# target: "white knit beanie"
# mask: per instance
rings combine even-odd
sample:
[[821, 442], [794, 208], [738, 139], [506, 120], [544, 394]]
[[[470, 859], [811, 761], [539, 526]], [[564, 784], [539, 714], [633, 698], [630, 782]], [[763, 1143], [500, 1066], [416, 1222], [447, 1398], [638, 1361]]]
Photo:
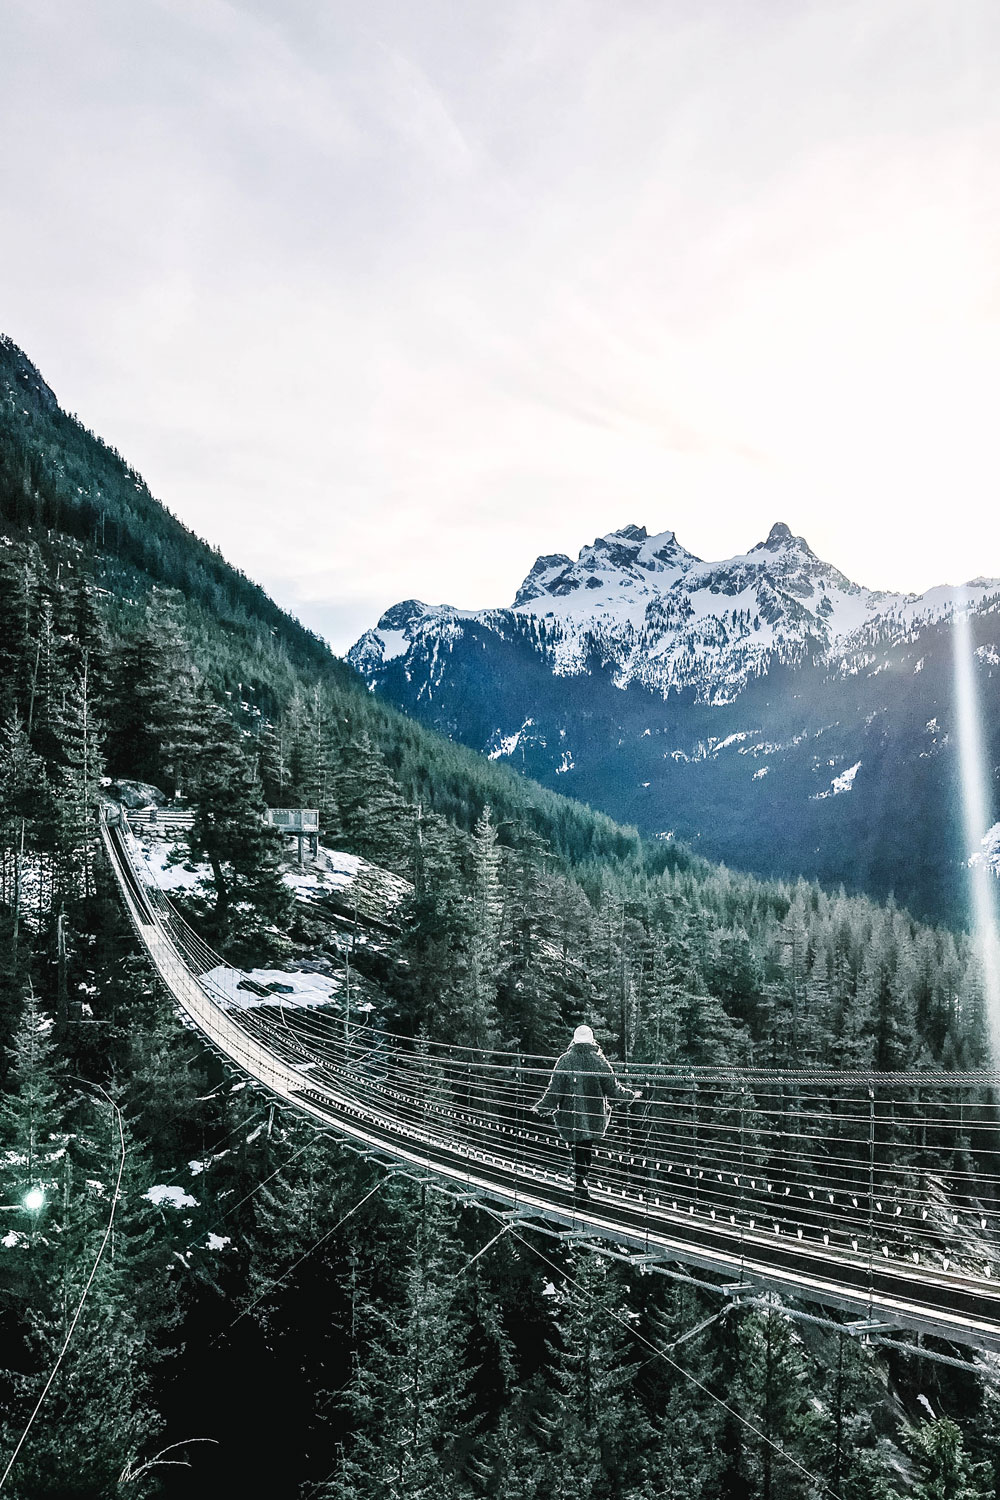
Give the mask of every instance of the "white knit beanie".
[[584, 1024], [577, 1027], [573, 1035], [572, 1041], [574, 1045], [581, 1044], [596, 1045], [596, 1041], [594, 1033], [592, 1029], [589, 1025]]

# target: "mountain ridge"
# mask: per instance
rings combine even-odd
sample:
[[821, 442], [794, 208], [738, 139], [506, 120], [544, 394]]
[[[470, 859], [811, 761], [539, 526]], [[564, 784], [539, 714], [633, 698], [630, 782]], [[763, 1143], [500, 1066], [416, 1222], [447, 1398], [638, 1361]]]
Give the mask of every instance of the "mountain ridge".
[[811, 653], [850, 653], [854, 639], [872, 628], [901, 628], [942, 618], [960, 604], [977, 605], [1000, 588], [1000, 580], [979, 579], [957, 586], [939, 585], [920, 595], [865, 588], [819, 558], [784, 522], [776, 522], [766, 538], [745, 552], [717, 562], [700, 560], [679, 542], [673, 530], [650, 535], [644, 526], [628, 525], [585, 544], [574, 563], [565, 553], [537, 557], [509, 607], [467, 611], [409, 600], [393, 606], [353, 645], [347, 657], [371, 685], [390, 661], [432, 650], [435, 636], [448, 648], [464, 622], [474, 621], [502, 634], [514, 615], [539, 621], [539, 648], [556, 676], [587, 673], [594, 657], [613, 674], [615, 685], [624, 689], [634, 681], [664, 696], [693, 686], [700, 702], [728, 703], [775, 662], [795, 665]]
[[992, 765], [1000, 765], [1000, 583], [984, 577], [914, 595], [863, 588], [821, 559], [781, 521], [760, 544], [719, 564], [698, 560], [669, 533], [629, 525], [581, 549], [575, 563], [559, 553], [539, 557], [518, 591], [519, 605], [478, 611], [406, 601], [391, 608], [353, 647], [348, 658], [378, 696], [460, 742], [638, 828], [645, 836], [683, 840], [709, 858], [769, 876], [813, 878], [900, 899], [925, 915], [963, 920], [965, 847], [959, 808], [952, 615], [970, 608]]

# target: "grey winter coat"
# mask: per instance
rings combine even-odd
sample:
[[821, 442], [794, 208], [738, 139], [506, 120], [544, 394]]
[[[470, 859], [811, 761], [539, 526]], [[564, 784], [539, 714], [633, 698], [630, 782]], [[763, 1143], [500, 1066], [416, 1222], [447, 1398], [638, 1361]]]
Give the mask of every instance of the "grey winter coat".
[[610, 1064], [596, 1045], [574, 1044], [557, 1060], [546, 1092], [536, 1107], [538, 1112], [554, 1114], [557, 1128], [565, 1143], [574, 1144], [603, 1137], [609, 1125], [612, 1100], [631, 1101], [635, 1092], [619, 1085]]

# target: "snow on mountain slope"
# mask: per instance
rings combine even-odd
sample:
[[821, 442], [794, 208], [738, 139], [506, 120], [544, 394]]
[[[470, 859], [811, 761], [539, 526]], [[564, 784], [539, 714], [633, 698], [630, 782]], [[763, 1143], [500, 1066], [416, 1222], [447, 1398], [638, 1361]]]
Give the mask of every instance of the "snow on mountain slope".
[[1000, 580], [979, 579], [958, 588], [940, 586], [919, 597], [864, 589], [822, 560], [783, 523], [776, 523], [766, 540], [746, 552], [719, 562], [703, 562], [686, 550], [670, 530], [649, 537], [645, 528], [629, 525], [582, 548], [576, 563], [563, 554], [539, 556], [508, 609], [465, 611], [408, 600], [392, 607], [353, 647], [348, 658], [375, 688], [390, 662], [402, 663], [407, 683], [418, 683], [418, 696], [431, 699], [446, 675], [455, 649], [474, 626], [502, 639], [526, 643], [555, 676], [573, 677], [604, 670], [621, 690], [635, 682], [665, 698], [673, 691], [693, 688], [699, 703], [728, 704], [774, 664], [795, 665], [812, 655], [849, 672], [871, 640], [899, 636], [948, 615], [957, 605], [976, 605], [1000, 591]]
[[[765, 875], [804, 876], [897, 898], [925, 915], [960, 917], [966, 857], [959, 800], [952, 612], [969, 607], [988, 763], [1000, 768], [1000, 581], [982, 578], [958, 587], [942, 586], [919, 596], [880, 592], [853, 583], [779, 523], [761, 544], [719, 563], [696, 559], [669, 531], [651, 537], [636, 526], [613, 532], [583, 549], [575, 563], [563, 554], [539, 557], [509, 608], [478, 611], [429, 607], [412, 599], [392, 608], [350, 655], [379, 695], [437, 730], [652, 837], [684, 840], [709, 858]], [[992, 795], [1000, 807], [1000, 771]]]

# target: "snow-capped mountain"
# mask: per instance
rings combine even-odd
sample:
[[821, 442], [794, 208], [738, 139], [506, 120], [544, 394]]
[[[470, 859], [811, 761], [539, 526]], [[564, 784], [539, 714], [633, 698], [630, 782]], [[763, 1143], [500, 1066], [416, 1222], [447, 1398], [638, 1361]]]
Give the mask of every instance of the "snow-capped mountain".
[[715, 563], [698, 560], [668, 531], [652, 536], [633, 524], [584, 546], [576, 562], [561, 554], [538, 557], [509, 609], [472, 611], [427, 606], [412, 600], [394, 606], [351, 648], [350, 661], [376, 687], [389, 662], [403, 661], [410, 680], [421, 679], [431, 697], [448, 669], [448, 659], [472, 623], [503, 637], [523, 637], [525, 622], [530, 622], [539, 653], [556, 676], [590, 674], [598, 664], [621, 690], [635, 682], [662, 695], [692, 687], [699, 701], [726, 704], [775, 664], [798, 664], [808, 655], [850, 652], [871, 628], [905, 630], [949, 615], [957, 602], [974, 606], [1000, 589], [1000, 581], [979, 579], [958, 589], [940, 588], [920, 597], [864, 589], [815, 556], [805, 540], [777, 522], [766, 539], [746, 553]]
[[993, 765], [1000, 763], [1000, 580], [982, 578], [912, 596], [860, 587], [815, 554], [781, 522], [762, 543], [719, 563], [698, 560], [668, 531], [651, 536], [633, 525], [599, 538], [574, 560], [561, 554], [538, 557], [509, 608], [472, 611], [406, 601], [391, 608], [352, 648], [349, 659], [378, 693], [441, 731], [653, 835], [693, 840], [708, 856], [767, 873], [805, 874], [898, 895], [926, 913], [947, 911], [964, 857], [957, 814], [951, 615], [971, 608]]

